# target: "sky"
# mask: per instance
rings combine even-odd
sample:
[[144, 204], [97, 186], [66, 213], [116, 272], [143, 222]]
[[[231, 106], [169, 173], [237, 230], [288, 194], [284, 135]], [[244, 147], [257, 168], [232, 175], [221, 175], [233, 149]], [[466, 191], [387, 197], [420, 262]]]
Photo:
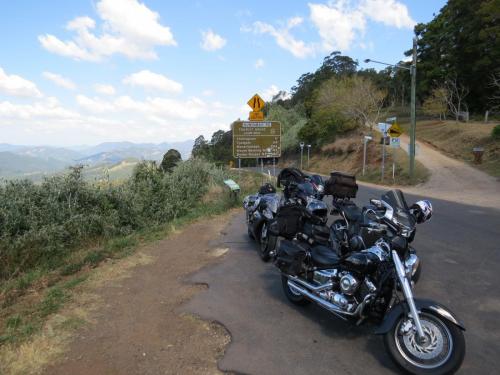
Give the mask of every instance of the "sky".
[[247, 118], [250, 109], [245, 103], [256, 92], [268, 101], [280, 90], [290, 91], [301, 74], [316, 70], [325, 56], [337, 50], [358, 60], [361, 68], [382, 67], [363, 63], [366, 58], [394, 63], [404, 59], [404, 51], [411, 48], [414, 24], [429, 21], [445, 5], [445, 0], [402, 0], [260, 1], [214, 0], [210, 1], [114, 0], [18, 0], [0, 3], [0, 143], [64, 146], [95, 144], [108, 141], [171, 142], [193, 139], [201, 134], [209, 138], [217, 129], [228, 129], [233, 120]]

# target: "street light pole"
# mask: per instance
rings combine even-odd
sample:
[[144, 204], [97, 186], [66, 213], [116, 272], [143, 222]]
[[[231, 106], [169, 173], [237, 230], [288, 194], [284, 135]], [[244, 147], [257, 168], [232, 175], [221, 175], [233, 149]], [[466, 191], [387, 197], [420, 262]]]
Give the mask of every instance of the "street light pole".
[[409, 154], [410, 164], [409, 169], [410, 179], [412, 182], [414, 178], [415, 164], [415, 159], [416, 137], [416, 74], [417, 52], [417, 39], [413, 37], [413, 59], [410, 72], [411, 74], [411, 114], [410, 135]]

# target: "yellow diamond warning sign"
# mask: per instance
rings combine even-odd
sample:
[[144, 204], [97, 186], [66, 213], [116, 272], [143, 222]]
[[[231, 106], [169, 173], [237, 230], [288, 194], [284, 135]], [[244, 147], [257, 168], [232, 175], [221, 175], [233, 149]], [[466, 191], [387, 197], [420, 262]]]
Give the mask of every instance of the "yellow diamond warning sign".
[[400, 137], [402, 133], [402, 129], [401, 128], [397, 123], [393, 123], [391, 127], [388, 130], [388, 135], [391, 137], [395, 138]]
[[247, 103], [252, 109], [255, 113], [255, 111], [260, 111], [264, 108], [265, 104], [265, 101], [257, 94], [255, 94]]

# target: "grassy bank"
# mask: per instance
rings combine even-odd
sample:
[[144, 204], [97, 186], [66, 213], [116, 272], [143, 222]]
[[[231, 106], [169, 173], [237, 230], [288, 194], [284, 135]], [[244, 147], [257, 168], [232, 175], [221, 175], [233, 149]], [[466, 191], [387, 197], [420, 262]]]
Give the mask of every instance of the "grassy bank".
[[[211, 164], [199, 161], [181, 163], [170, 176], [161, 173], [150, 163], [142, 164], [126, 184], [119, 186], [96, 186], [84, 182], [76, 171], [71, 175], [48, 181], [38, 187], [27, 182], [11, 182], [0, 191], [3, 195], [0, 219], [2, 227], [0, 301], [0, 355], [3, 347], [7, 348], [17, 347], [41, 330], [49, 319], [73, 298], [74, 291], [99, 266], [133, 254], [137, 248], [146, 243], [163, 238], [184, 225], [200, 218], [223, 213], [232, 207], [241, 203], [241, 199], [232, 199], [222, 183], [223, 178], [232, 177], [242, 186], [242, 195], [255, 191], [261, 180], [260, 176], [247, 173], [232, 175], [229, 171], [216, 168]], [[81, 319], [75, 318], [62, 323], [70, 328], [81, 323]], [[78, 225], [66, 226], [76, 220]]]
[[[493, 176], [500, 177], [500, 140], [494, 140], [491, 135], [493, 128], [499, 123], [487, 123], [471, 121], [466, 123], [451, 121], [437, 121], [418, 121], [416, 133], [417, 140], [425, 142], [453, 158], [464, 161], [488, 173]], [[473, 147], [484, 147], [483, 164], [473, 164], [474, 159], [472, 151]], [[403, 128], [408, 131], [409, 123], [402, 123]]]
[[[320, 152], [312, 152], [308, 168], [307, 165], [307, 157], [304, 157], [303, 165], [305, 169], [327, 175], [332, 171], [340, 171], [356, 175], [359, 180], [374, 183], [382, 183], [386, 185], [407, 185], [423, 183], [429, 178], [429, 171], [420, 163], [416, 160], [415, 180], [412, 182], [409, 177], [409, 159], [407, 153], [400, 149], [396, 150], [386, 147], [386, 160], [384, 178], [382, 182], [381, 170], [382, 160], [382, 147], [378, 133], [374, 132], [374, 140], [368, 143], [367, 148], [367, 159], [365, 175], [362, 175], [363, 159], [363, 147], [362, 140], [364, 136], [368, 134], [368, 130], [366, 131], [358, 129], [342, 137], [338, 137], [335, 142], [326, 145], [321, 148]], [[295, 157], [289, 158], [280, 162], [281, 166], [291, 165], [300, 166], [300, 154]], [[392, 171], [393, 159], [395, 162], [395, 180], [392, 176]]]

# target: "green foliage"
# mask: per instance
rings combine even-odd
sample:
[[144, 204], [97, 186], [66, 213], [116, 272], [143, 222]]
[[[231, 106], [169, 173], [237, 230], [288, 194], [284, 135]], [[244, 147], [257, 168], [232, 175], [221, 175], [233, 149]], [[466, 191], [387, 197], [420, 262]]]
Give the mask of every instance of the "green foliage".
[[166, 173], [171, 173], [174, 167], [181, 161], [182, 161], [181, 155], [178, 151], [174, 149], [170, 149], [165, 154], [162, 161], [160, 165], [160, 168]]
[[[17, 180], [7, 182], [0, 187], [0, 281], [37, 269], [54, 269], [64, 265], [64, 260], [74, 251], [86, 243], [91, 243], [99, 239], [128, 234], [136, 230], [162, 224], [185, 214], [194, 207], [209, 188], [210, 184], [221, 184], [225, 173], [213, 165], [199, 160], [180, 162], [169, 175], [162, 172], [154, 162], [145, 161], [138, 164], [131, 178], [125, 183], [118, 186], [108, 185], [93, 185], [84, 181], [81, 174], [82, 167], [74, 167], [70, 174], [46, 178], [42, 184], [37, 185], [29, 181]], [[96, 265], [114, 249], [108, 248], [104, 253], [96, 251], [88, 254], [82, 262], [67, 266], [61, 270], [62, 275], [76, 273], [84, 265]], [[124, 244], [116, 244], [119, 248]]]
[[464, 86], [470, 89], [470, 93], [467, 99], [471, 111], [481, 112], [488, 109], [488, 99], [492, 94], [493, 88], [488, 86], [490, 75], [497, 70], [500, 59], [500, 24], [498, 16], [500, 9], [500, 0], [449, 0], [436, 17], [430, 22], [426, 24], [419, 24], [414, 28], [418, 38], [418, 93], [421, 98], [427, 97], [436, 83], [441, 83], [448, 79], [456, 79]]
[[288, 109], [281, 105], [272, 102], [268, 107], [268, 113], [266, 119], [272, 121], [280, 121], [282, 128], [282, 152], [288, 152], [297, 148], [299, 143], [299, 133], [300, 131], [308, 121], [305, 115], [305, 111], [303, 105], [297, 105], [294, 107]]
[[494, 127], [491, 133], [492, 138], [495, 140], [500, 140], [500, 124]]

